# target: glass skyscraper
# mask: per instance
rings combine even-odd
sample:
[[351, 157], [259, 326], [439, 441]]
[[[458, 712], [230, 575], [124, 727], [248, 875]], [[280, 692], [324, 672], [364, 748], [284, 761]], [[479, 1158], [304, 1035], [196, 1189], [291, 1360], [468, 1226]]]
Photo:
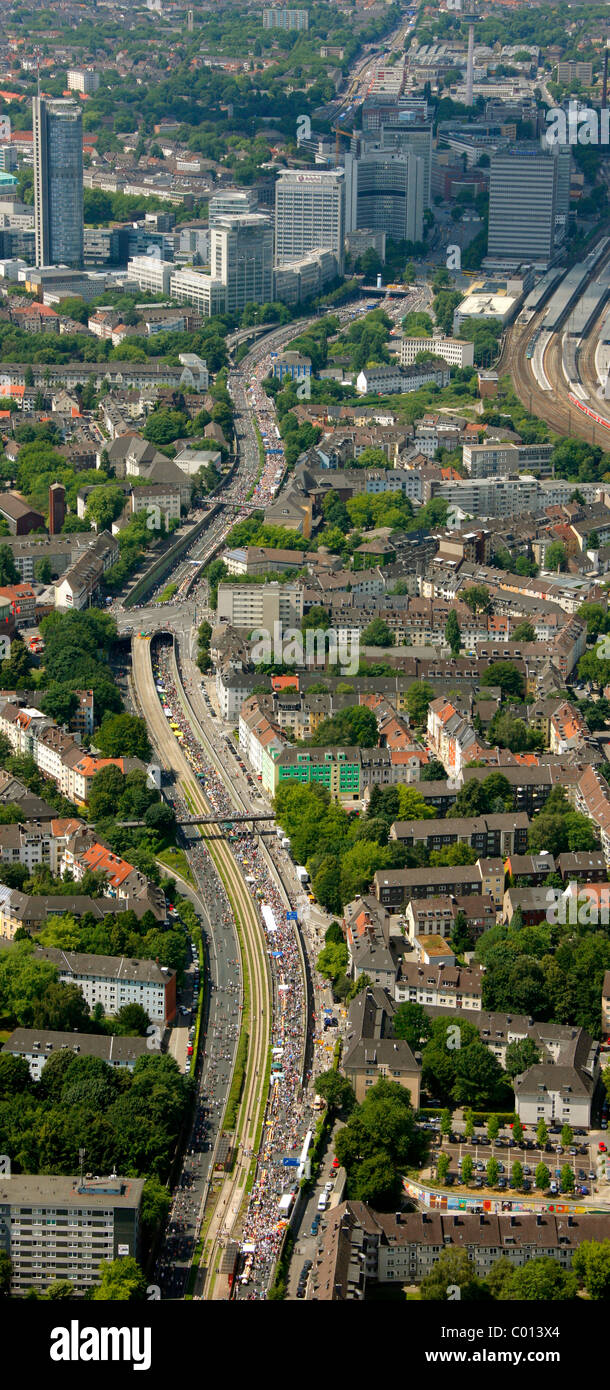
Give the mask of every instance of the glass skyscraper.
[[33, 102], [34, 195], [36, 261], [38, 266], [63, 264], [76, 269], [83, 266], [83, 173], [82, 114], [79, 105], [73, 100], [52, 100], [36, 97]]

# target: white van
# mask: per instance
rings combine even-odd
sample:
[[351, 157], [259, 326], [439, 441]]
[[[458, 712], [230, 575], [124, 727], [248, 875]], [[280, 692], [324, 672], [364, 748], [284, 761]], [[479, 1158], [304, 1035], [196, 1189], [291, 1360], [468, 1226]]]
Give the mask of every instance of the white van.
[[328, 1204], [328, 1195], [324, 1190], [321, 1194], [318, 1200], [317, 1208], [318, 1212], [325, 1212], [327, 1208]]

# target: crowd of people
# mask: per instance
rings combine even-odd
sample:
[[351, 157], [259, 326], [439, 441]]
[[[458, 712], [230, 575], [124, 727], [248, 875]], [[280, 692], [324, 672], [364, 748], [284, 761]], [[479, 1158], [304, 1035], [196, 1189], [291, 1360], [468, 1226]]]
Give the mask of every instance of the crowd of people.
[[[152, 663], [160, 701], [182, 750], [205, 789], [205, 796], [214, 812], [226, 818], [226, 829], [234, 836], [232, 848], [249, 892], [259, 905], [261, 927], [269, 954], [273, 984], [272, 1073], [257, 1170], [241, 1238], [255, 1246], [252, 1268], [252, 1289], [245, 1296], [264, 1297], [274, 1268], [286, 1221], [278, 1205], [297, 1173], [282, 1160], [297, 1158], [312, 1119], [312, 1098], [304, 1084], [303, 1065], [307, 1019], [304, 981], [295, 923], [262, 855], [258, 836], [237, 831], [232, 819], [236, 812], [224, 784], [195, 735], [181, 707], [172, 673], [171, 647], [159, 646]], [[227, 983], [217, 993], [217, 1010], [206, 1040], [200, 1095], [206, 1101], [207, 1117], [216, 1131], [222, 1117], [239, 1025], [235, 1006], [241, 994], [239, 959], [236, 951]], [[189, 857], [203, 891], [217, 952], [234, 949], [225, 944], [232, 917], [226, 894], [202, 839], [192, 841]], [[174, 810], [190, 813], [177, 793], [173, 794]]]

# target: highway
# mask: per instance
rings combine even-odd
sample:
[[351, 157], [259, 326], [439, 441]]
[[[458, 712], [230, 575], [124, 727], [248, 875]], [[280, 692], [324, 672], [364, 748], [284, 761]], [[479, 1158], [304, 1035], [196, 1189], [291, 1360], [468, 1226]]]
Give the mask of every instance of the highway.
[[[219, 1193], [210, 1225], [206, 1232], [204, 1296], [212, 1291], [222, 1240], [233, 1230], [239, 1215], [251, 1162], [251, 1152], [264, 1106], [263, 1085], [270, 1038], [271, 1014], [271, 994], [268, 962], [262, 948], [258, 913], [227, 844], [219, 840], [207, 846], [225, 888], [235, 918], [242, 964], [241, 977], [246, 986], [241, 1021], [249, 1037], [246, 1074], [236, 1128], [239, 1137], [233, 1170], [226, 1178]], [[150, 735], [163, 763], [174, 775], [176, 789], [189, 807], [209, 813], [213, 808], [195, 779], [189, 763], [174, 737], [162, 712], [153, 677], [150, 644], [147, 640], [135, 637], [132, 646], [133, 680]], [[213, 936], [218, 924], [213, 911], [211, 924]]]

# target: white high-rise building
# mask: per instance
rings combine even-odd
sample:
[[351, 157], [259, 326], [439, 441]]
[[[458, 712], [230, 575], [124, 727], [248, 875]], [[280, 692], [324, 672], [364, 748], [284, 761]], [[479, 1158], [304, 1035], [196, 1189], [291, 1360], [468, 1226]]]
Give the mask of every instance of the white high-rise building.
[[67, 86], [69, 91], [76, 91], [87, 95], [91, 95], [99, 89], [100, 83], [100, 73], [93, 69], [87, 68], [85, 69], [72, 69], [68, 71], [67, 80]]
[[273, 229], [270, 219], [260, 214], [252, 214], [247, 216], [219, 216], [211, 230], [211, 251], [210, 255], [211, 275], [226, 284], [226, 311], [230, 313], [240, 313], [248, 302], [263, 304], [273, 299]]
[[345, 179], [343, 169], [332, 171], [307, 171], [289, 170], [281, 172], [276, 185], [275, 214], [275, 265], [301, 259], [314, 250], [331, 250], [336, 255], [340, 273], [343, 273], [345, 224]]
[[221, 190], [210, 198], [208, 210], [208, 222], [210, 229], [215, 225], [219, 217], [227, 216], [248, 215], [255, 211], [257, 204], [257, 196], [255, 190], [250, 188], [232, 189]]

